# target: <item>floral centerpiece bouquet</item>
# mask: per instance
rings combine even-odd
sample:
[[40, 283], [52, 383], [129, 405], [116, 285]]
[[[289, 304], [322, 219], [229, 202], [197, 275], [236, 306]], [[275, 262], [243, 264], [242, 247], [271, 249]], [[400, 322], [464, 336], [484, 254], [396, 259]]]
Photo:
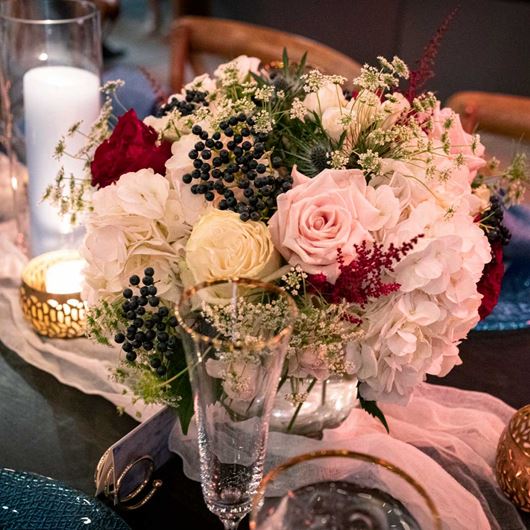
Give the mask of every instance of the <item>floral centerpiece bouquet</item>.
[[[185, 430], [192, 413], [190, 390], [173, 307], [186, 287], [215, 278], [244, 277], [277, 283], [295, 298], [299, 311], [277, 394], [292, 405], [293, 422], [315, 384], [335, 378], [347, 380], [363, 408], [385, 420], [376, 402], [407, 402], [415, 386], [429, 374], [443, 376], [459, 363], [458, 344], [496, 302], [502, 273], [502, 246], [509, 236], [502, 224], [501, 202], [519, 195], [522, 159], [517, 159], [503, 175], [506, 191], [501, 197], [488, 183], [488, 167], [479, 137], [464, 133], [458, 115], [441, 105], [432, 93], [415, 94], [416, 79], [402, 60], [379, 58], [379, 67], [364, 66], [349, 92], [342, 87], [346, 79], [289, 62], [286, 53], [281, 63], [261, 67], [259, 59], [242, 56], [193, 81], [142, 122], [131, 109], [116, 120], [107, 101], [81, 155], [87, 160], [87, 175], [81, 182], [62, 174], [47, 195], [75, 217], [85, 210], [87, 234], [81, 251], [87, 262], [85, 292], [91, 307], [89, 330], [98, 341], [115, 341], [124, 353], [116, 375], [146, 401], [176, 405]], [[224, 393], [239, 400], [253, 400], [253, 372], [242, 362], [231, 362], [217, 367]], [[59, 157], [66, 154], [63, 141], [56, 150]], [[114, 94], [119, 82], [105, 88]], [[67, 134], [77, 134], [77, 124]]]

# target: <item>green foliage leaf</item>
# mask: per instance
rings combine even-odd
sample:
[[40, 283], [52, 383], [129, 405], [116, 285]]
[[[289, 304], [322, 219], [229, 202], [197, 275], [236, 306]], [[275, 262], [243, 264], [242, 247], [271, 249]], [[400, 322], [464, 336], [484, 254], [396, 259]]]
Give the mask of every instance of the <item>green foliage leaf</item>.
[[182, 431], [185, 436], [188, 431], [189, 425], [194, 413], [192, 391], [189, 379], [188, 374], [185, 374], [178, 378], [173, 386], [174, 392], [181, 397], [180, 398], [177, 411]]
[[283, 48], [282, 56], [282, 60], [285, 73], [286, 72], [288, 72], [289, 64], [288, 53], [286, 48]]
[[298, 65], [298, 68], [296, 73], [297, 77], [300, 77], [305, 71], [307, 59], [307, 52], [304, 52], [304, 53]]
[[384, 414], [378, 406], [376, 401], [370, 401], [366, 400], [359, 396], [360, 405], [362, 409], [372, 416], [378, 419], [383, 425], [388, 433], [390, 433], [388, 424]]

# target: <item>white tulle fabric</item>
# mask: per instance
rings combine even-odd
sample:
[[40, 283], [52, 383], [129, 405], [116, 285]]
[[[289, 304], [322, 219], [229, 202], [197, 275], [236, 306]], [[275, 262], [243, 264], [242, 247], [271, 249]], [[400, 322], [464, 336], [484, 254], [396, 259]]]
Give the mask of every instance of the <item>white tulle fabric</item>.
[[[390, 425], [391, 436], [387, 435], [379, 423], [362, 411], [355, 409], [341, 428], [325, 431], [322, 441], [274, 432], [270, 434], [267, 468], [274, 466], [292, 456], [317, 449], [330, 448], [344, 448], [367, 453], [387, 459], [404, 470], [426, 487], [441, 513], [445, 528], [452, 530], [519, 530], [525, 528], [515, 509], [504, 497], [496, 484], [492, 468], [498, 439], [514, 410], [499, 400], [486, 394], [463, 391], [452, 388], [421, 384], [407, 407], [385, 404], [383, 408]], [[123, 394], [124, 387], [109, 378], [111, 368], [116, 365], [117, 353], [115, 349], [99, 346], [86, 339], [52, 340], [39, 337], [24, 320], [20, 307], [18, 289], [20, 275], [27, 258], [11, 243], [14, 226], [4, 222], [0, 227], [0, 340], [27, 362], [53, 375], [61, 382], [88, 394], [99, 395], [125, 410], [129, 415], [144, 421], [160, 408], [132, 403], [131, 396]], [[199, 481], [196, 430], [192, 422], [188, 436], [183, 436], [177, 425], [170, 437], [170, 448], [182, 456], [186, 475]], [[399, 492], [392, 492], [399, 498]]]
[[[383, 406], [391, 431], [389, 436], [380, 424], [361, 410], [354, 410], [340, 428], [325, 431], [322, 441], [274, 432], [270, 434], [266, 469], [273, 467], [293, 456], [319, 449], [338, 448], [368, 453], [388, 460], [404, 470], [424, 486], [433, 499], [442, 516], [444, 529], [451, 530], [489, 529], [496, 530], [521, 529], [525, 528], [516, 510], [503, 495], [495, 481], [493, 467], [498, 439], [514, 410], [501, 401], [487, 394], [459, 390], [449, 387], [421, 384], [416, 390], [408, 406], [390, 405]], [[188, 435], [184, 437], [176, 424], [170, 439], [170, 449], [183, 457], [185, 474], [195, 480], [200, 480], [195, 427], [193, 422]], [[391, 484], [387, 484], [389, 491], [398, 498], [406, 491], [396, 491]], [[318, 473], [312, 468], [315, 480], [319, 479]], [[320, 479], [329, 479], [324, 470]]]

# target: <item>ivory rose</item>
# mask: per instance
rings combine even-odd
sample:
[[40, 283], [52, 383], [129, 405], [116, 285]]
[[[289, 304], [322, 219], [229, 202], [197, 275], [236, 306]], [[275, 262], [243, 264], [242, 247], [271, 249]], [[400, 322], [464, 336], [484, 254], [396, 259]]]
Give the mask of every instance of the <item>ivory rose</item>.
[[311, 93], [306, 96], [303, 103], [307, 110], [310, 117], [314, 118], [313, 113], [317, 114], [320, 118], [323, 128], [330, 137], [337, 142], [345, 130], [345, 124], [349, 123], [348, 117], [351, 117], [351, 104], [345, 98], [340, 85], [332, 83], [327, 83], [316, 92]]
[[241, 55], [229, 62], [218, 66], [214, 73], [214, 77], [221, 79], [234, 76], [233, 82], [243, 82], [250, 72], [258, 74], [259, 72], [260, 59], [253, 57], [249, 57], [245, 55]]
[[323, 112], [321, 118], [322, 127], [326, 132], [334, 141], [338, 141], [344, 132], [345, 128], [343, 121], [346, 114], [346, 109], [339, 107], [330, 107]]
[[374, 123], [374, 122], [378, 117], [381, 110], [381, 104], [380, 99], [375, 93], [365, 90], [363, 90], [358, 94], [356, 98], [351, 101], [349, 105], [355, 118], [356, 125], [355, 129], [359, 132], [364, 130]]
[[[324, 273], [329, 281], [334, 283], [339, 273], [337, 261], [337, 252], [340, 247], [346, 263], [355, 257], [354, 245], [366, 240], [374, 240], [369, 230], [378, 230], [381, 226], [382, 212], [370, 202], [367, 196], [367, 185], [363, 172], [359, 170], [326, 170], [310, 179], [293, 170], [295, 186], [289, 191], [278, 196], [278, 210], [268, 222], [274, 244], [289, 264], [301, 266], [304, 271], [313, 274]], [[385, 211], [383, 225], [386, 221], [395, 222], [397, 216]], [[392, 203], [397, 211], [399, 204], [397, 200]]]
[[397, 92], [390, 95], [388, 95], [380, 110], [383, 120], [380, 127], [384, 130], [388, 130], [397, 123], [397, 122], [410, 108], [410, 104], [406, 98], [400, 93]]
[[239, 215], [233, 212], [213, 209], [203, 216], [194, 227], [186, 246], [186, 263], [196, 282], [200, 282], [217, 278], [224, 278], [243, 277], [257, 279], [266, 277], [279, 268], [280, 264], [280, 256], [274, 248], [268, 228], [264, 223], [251, 221], [244, 222], [240, 220]]
[[330, 91], [326, 95], [324, 102], [318, 101], [321, 117], [322, 127], [331, 138], [338, 141], [345, 132], [347, 133], [343, 143], [347, 148], [351, 148], [357, 143], [360, 133], [373, 124], [381, 115], [385, 123], [390, 121], [395, 114], [399, 114], [397, 110], [388, 108], [383, 112], [383, 107], [378, 96], [370, 91], [362, 91], [354, 100], [346, 101], [344, 97], [339, 98], [335, 95], [335, 100], [333, 105], [333, 98]]
[[316, 92], [309, 93], [304, 99], [303, 103], [308, 112], [314, 112], [321, 116], [327, 109], [334, 108], [346, 107], [347, 101], [344, 96], [340, 85], [333, 83], [327, 83]]

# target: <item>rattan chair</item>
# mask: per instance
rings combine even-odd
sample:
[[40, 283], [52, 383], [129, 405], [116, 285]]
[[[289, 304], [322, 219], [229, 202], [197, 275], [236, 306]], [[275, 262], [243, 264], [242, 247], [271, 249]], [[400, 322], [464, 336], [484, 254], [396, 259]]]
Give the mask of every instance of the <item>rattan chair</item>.
[[259, 57], [264, 64], [280, 60], [284, 48], [288, 49], [289, 57], [294, 61], [299, 60], [306, 51], [308, 55], [308, 64], [324, 72], [343, 75], [350, 81], [359, 74], [360, 65], [349, 57], [325, 45], [301, 36], [237, 21], [202, 17], [189, 16], [178, 19], [172, 25], [170, 37], [171, 54], [170, 65], [170, 86], [173, 91], [179, 91], [185, 83], [185, 76], [187, 65], [191, 66], [193, 75], [202, 74], [208, 70], [203, 58], [204, 54], [214, 55], [226, 60], [242, 55]]

